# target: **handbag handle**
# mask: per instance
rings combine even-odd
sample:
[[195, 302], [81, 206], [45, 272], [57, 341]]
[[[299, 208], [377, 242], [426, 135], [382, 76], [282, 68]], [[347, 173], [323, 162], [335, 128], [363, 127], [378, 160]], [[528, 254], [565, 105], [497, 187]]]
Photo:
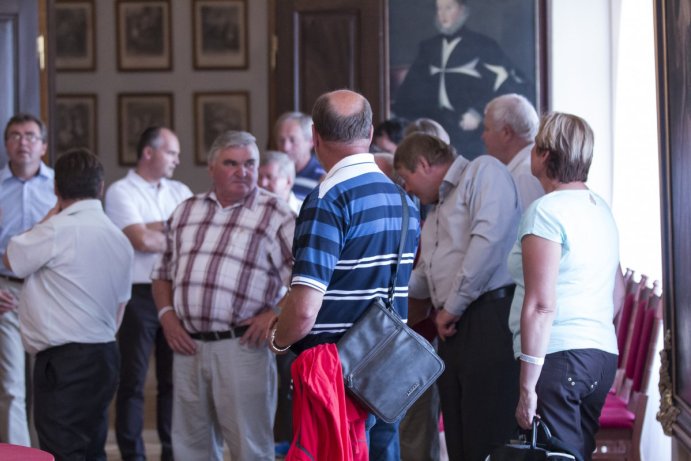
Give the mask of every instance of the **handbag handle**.
[[542, 429], [548, 441], [552, 438], [551, 432], [545, 423], [535, 415], [532, 422], [532, 427], [531, 448], [537, 448], [537, 440], [538, 426], [542, 427]]
[[401, 239], [399, 245], [397, 259], [395, 267], [392, 273], [392, 277], [390, 283], [388, 295], [388, 301], [387, 308], [393, 312], [393, 305], [398, 271], [407, 236], [409, 221], [409, 209], [405, 192], [397, 185], [401, 198], [402, 208]]

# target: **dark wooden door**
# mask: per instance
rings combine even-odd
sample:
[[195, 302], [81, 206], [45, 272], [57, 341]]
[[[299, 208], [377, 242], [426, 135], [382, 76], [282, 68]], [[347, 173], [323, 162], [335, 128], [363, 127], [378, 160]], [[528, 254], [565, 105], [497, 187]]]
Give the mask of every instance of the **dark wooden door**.
[[309, 114], [316, 98], [324, 92], [342, 88], [349, 88], [360, 92], [371, 101], [375, 122], [385, 118], [388, 105], [387, 74], [387, 62], [385, 48], [385, 39], [387, 30], [386, 11], [386, 0], [273, 0], [270, 28], [273, 32], [272, 43], [270, 94], [270, 127], [281, 113], [295, 109]]
[[[40, 64], [37, 49], [37, 40], [39, 36], [39, 0], [0, 0], [0, 129], [4, 129], [7, 120], [15, 113], [21, 111], [41, 115]], [[0, 145], [0, 166], [4, 166], [7, 158], [3, 141]]]

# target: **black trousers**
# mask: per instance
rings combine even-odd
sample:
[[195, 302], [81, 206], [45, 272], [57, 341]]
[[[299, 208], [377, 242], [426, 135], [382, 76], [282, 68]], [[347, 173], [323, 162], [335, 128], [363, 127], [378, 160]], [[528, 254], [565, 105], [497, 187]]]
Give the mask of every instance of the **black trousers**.
[[617, 365], [617, 356], [597, 349], [577, 349], [559, 352], [547, 355], [536, 388], [538, 398], [537, 412], [547, 424], [553, 436], [563, 442], [565, 447], [578, 451], [585, 460], [590, 460], [595, 446], [595, 435], [599, 427], [599, 417], [607, 395], [612, 385]]
[[444, 423], [446, 443], [450, 461], [484, 461], [491, 449], [506, 442], [516, 430], [515, 410], [518, 402], [519, 366], [513, 355], [512, 336], [508, 327], [508, 318], [512, 296], [485, 302], [476, 301], [469, 306], [457, 324], [458, 331], [454, 336], [439, 342], [439, 354], [444, 361], [446, 367], [438, 382]]
[[54, 455], [57, 461], [106, 461], [105, 446], [108, 428], [108, 408], [116, 390], [119, 368], [119, 355], [116, 342], [91, 344], [70, 343], [48, 349], [37, 354], [34, 369], [34, 381], [35, 423], [39, 438], [40, 448]]
[[173, 356], [172, 351], [168, 345], [159, 322], [150, 284], [134, 284], [132, 290], [132, 297], [126, 307], [122, 323], [118, 335], [118, 342], [121, 358], [120, 384], [117, 391], [116, 404], [116, 437], [123, 461], [144, 461], [146, 457], [142, 434], [144, 422], [144, 388], [152, 349], [155, 344], [155, 357], [157, 388], [157, 402], [156, 409], [158, 433], [162, 448], [161, 461], [172, 461], [171, 427], [173, 391], [172, 376]]

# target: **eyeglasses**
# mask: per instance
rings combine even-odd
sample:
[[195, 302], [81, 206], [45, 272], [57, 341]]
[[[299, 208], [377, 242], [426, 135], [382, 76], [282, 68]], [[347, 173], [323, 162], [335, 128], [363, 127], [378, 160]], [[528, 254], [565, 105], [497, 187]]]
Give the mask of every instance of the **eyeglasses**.
[[38, 140], [42, 140], [42, 137], [40, 135], [33, 133], [27, 133], [23, 134], [18, 132], [13, 132], [8, 134], [8, 140], [9, 140], [15, 143], [20, 143], [23, 138], [27, 143], [32, 144], [36, 143]]

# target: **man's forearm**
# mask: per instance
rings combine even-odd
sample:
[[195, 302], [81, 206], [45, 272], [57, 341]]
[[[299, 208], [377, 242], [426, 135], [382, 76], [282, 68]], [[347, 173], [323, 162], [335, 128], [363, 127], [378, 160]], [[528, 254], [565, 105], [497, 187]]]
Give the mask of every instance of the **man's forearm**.
[[152, 292], [155, 304], [158, 310], [168, 306], [172, 306], [173, 302], [172, 285], [171, 281], [165, 280], [152, 280]]
[[283, 299], [281, 303], [281, 313], [277, 320], [276, 329], [276, 334], [274, 340], [276, 346], [283, 347], [288, 347], [306, 336], [313, 327], [323, 299], [323, 293], [303, 285], [298, 285], [293, 287], [289, 293]]

